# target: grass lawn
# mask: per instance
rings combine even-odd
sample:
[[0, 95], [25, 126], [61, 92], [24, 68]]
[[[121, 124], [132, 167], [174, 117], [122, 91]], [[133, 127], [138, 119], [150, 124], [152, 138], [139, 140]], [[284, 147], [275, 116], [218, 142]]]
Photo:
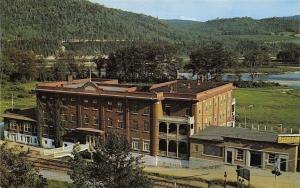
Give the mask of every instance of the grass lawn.
[[73, 184], [66, 182], [54, 180], [51, 180], [47, 179], [47, 184], [46, 188], [72, 188], [76, 186], [73, 186]]
[[[292, 89], [281, 87], [276, 87], [274, 88], [239, 88], [235, 89], [234, 94], [237, 102], [236, 106], [237, 110], [237, 120], [240, 122], [244, 122], [245, 114], [246, 110], [247, 123], [252, 124], [274, 125], [281, 124], [285, 127], [291, 128], [300, 129], [300, 90]], [[253, 107], [249, 109], [249, 105], [253, 105]]]
[[[14, 97], [14, 108], [25, 108], [34, 107], [36, 102], [35, 95], [35, 93], [31, 90], [34, 89], [37, 82], [17, 83], [17, 84], [9, 82], [6, 82], [1, 85], [0, 111], [0, 114], [2, 114], [6, 108], [11, 108], [11, 103], [12, 93]], [[2, 118], [0, 118], [0, 121], [2, 121]]]

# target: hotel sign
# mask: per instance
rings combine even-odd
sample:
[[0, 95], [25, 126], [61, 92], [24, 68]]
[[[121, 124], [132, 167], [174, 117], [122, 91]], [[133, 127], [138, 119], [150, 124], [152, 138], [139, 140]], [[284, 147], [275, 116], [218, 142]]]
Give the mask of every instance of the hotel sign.
[[286, 144], [300, 143], [300, 134], [294, 134], [296, 135], [290, 134], [286, 134], [288, 135], [278, 135], [278, 139], [277, 142], [280, 143], [288, 143]]

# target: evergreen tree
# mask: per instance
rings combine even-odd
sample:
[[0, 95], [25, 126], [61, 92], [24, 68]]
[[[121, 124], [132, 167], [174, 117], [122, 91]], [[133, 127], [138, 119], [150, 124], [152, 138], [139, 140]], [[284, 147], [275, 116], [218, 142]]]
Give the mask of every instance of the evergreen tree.
[[26, 155], [26, 154], [17, 150], [12, 148], [8, 148], [7, 144], [5, 143], [0, 146], [0, 187], [11, 188], [21, 187], [28, 188], [43, 188], [45, 187], [47, 183], [45, 178], [38, 174], [38, 172], [34, 167], [32, 163], [25, 159]]
[[83, 161], [81, 156], [77, 153], [74, 154], [74, 158], [72, 161], [72, 167], [71, 178], [77, 186], [88, 185], [96, 187], [115, 188], [129, 188], [133, 187], [138, 188], [152, 187], [152, 183], [148, 180], [146, 176], [144, 175], [140, 157], [133, 157], [130, 151], [130, 146], [127, 140], [124, 135], [110, 132], [105, 139], [96, 150], [92, 155], [92, 162], [87, 162]]

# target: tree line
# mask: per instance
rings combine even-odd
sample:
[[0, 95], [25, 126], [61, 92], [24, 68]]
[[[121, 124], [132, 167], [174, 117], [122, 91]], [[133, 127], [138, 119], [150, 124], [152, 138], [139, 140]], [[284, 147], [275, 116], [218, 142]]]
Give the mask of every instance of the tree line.
[[[266, 46], [253, 44], [252, 48], [241, 54], [221, 43], [217, 41], [205, 42], [200, 44], [190, 53], [188, 62], [183, 61], [181, 53], [177, 46], [169, 43], [140, 43], [122, 47], [110, 53], [107, 57], [100, 54], [92, 60], [99, 74], [93, 73], [92, 77], [104, 77], [101, 74], [101, 69], [106, 70], [105, 78], [118, 79], [125, 82], [160, 82], [175, 79], [177, 78], [177, 71], [189, 71], [199, 76], [203, 76], [206, 80], [210, 79], [219, 80], [226, 69], [230, 68], [236, 71], [236, 75], [240, 75], [239, 68], [244, 67], [253, 77], [260, 67], [271, 65], [271, 55], [269, 50]], [[52, 62], [46, 62], [44, 58], [31, 51], [25, 51], [13, 48], [3, 49], [0, 54], [0, 59], [1, 63], [0, 68], [3, 81], [23, 82], [35, 80], [40, 81], [48, 81], [65, 80], [67, 74], [72, 74], [76, 80], [89, 77], [89, 71], [93, 68], [75, 58], [78, 54], [62, 49], [56, 50], [55, 55], [56, 59]], [[291, 64], [299, 64], [299, 45], [288, 45], [286, 49], [281, 51], [277, 55], [277, 61], [287, 62]]]

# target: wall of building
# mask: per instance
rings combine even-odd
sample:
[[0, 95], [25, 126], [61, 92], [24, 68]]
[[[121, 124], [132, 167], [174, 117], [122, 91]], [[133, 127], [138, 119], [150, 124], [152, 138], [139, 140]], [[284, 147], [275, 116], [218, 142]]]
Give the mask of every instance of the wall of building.
[[207, 126], [211, 125], [218, 126], [227, 126], [227, 123], [232, 121], [232, 91], [228, 91], [223, 93], [214, 95], [213, 94], [208, 98], [204, 100], [199, 102], [198, 107], [199, 105], [197, 117], [198, 115], [198, 121], [201, 125], [202, 126], [198, 126], [198, 132], [200, 128], [202, 130]]
[[[246, 140], [240, 140], [228, 139], [223, 142], [217, 142], [200, 140], [190, 139], [190, 158], [194, 158], [207, 160], [211, 160], [221, 162], [225, 162], [225, 148], [233, 148], [234, 164], [238, 165], [249, 166], [247, 160], [246, 151], [257, 151], [262, 152], [262, 158], [263, 158], [261, 166], [263, 168], [272, 169], [274, 164], [269, 164], [268, 161], [269, 154], [283, 155], [288, 157], [288, 171], [296, 171], [297, 166], [298, 150], [298, 145], [292, 145], [280, 144], [264, 142], [257, 142]], [[203, 151], [205, 144], [215, 146], [222, 148], [222, 156], [215, 156], [205, 155]], [[241, 149], [245, 152], [243, 160], [237, 160], [237, 149]]]

